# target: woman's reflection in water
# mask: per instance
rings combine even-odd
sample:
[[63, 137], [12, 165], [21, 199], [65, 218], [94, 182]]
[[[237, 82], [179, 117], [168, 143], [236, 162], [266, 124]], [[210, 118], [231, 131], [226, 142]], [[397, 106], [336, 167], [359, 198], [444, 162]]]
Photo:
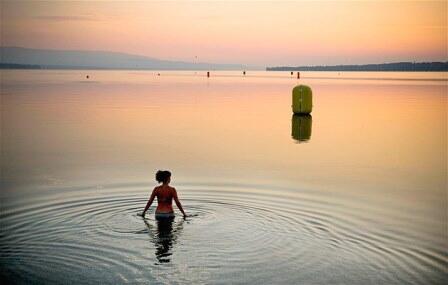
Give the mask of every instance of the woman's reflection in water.
[[174, 217], [170, 218], [156, 219], [156, 228], [153, 224], [152, 226], [145, 218], [144, 221], [149, 231], [152, 240], [156, 248], [155, 254], [159, 264], [164, 263], [170, 263], [170, 257], [172, 254], [172, 248], [181, 232], [183, 228], [183, 224], [186, 219], [180, 219], [180, 221], [175, 221]]

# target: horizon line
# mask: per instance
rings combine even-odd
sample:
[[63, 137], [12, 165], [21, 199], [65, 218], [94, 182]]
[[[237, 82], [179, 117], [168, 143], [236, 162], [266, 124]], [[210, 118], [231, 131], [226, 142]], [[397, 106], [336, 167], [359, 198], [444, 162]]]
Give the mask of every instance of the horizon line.
[[[20, 46], [12, 46], [14, 45], [6, 46], [0, 45], [0, 48], [11, 48], [24, 49], [45, 51], [66, 52], [96, 52], [117, 54], [121, 55], [143, 57], [141, 58], [163, 61], [186, 63], [195, 65], [204, 64], [229, 65], [240, 65], [247, 68], [286, 68], [309, 67], [333, 67], [352, 66], [375, 65], [389, 64], [408, 63], [418, 64], [419, 63], [448, 63], [448, 58], [444, 61], [431, 61], [427, 60], [421, 61], [410, 60], [404, 61], [403, 60], [397, 61], [389, 61], [374, 63], [343, 64], [335, 64], [327, 65], [323, 64], [297, 65], [296, 64], [290, 65], [279, 64], [263, 65], [252, 64], [232, 63], [206, 62], [199, 62], [189, 61], [181, 59], [168, 59], [160, 58], [139, 54], [130, 53], [121, 51], [117, 51], [94, 49], [95, 50], [83, 49], [64, 49], [44, 48], [40, 48]], [[1, 64], [13, 64], [15, 63], [2, 62], [0, 61]]]

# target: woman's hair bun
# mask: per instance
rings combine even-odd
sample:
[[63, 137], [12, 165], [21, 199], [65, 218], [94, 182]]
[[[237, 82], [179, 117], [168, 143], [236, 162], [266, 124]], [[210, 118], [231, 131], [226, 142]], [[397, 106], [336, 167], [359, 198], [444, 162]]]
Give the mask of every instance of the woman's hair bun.
[[171, 176], [171, 172], [166, 170], [158, 170], [155, 176], [157, 182], [162, 183], [166, 183]]

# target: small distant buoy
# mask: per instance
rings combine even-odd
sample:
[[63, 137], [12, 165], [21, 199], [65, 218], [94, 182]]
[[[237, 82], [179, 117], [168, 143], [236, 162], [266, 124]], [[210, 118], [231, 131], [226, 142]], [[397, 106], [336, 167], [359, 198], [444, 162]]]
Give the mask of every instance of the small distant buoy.
[[300, 72], [297, 72], [297, 79], [300, 79]]
[[243, 75], [246, 75], [246, 71], [243, 71]]
[[86, 78], [89, 79], [89, 75], [87, 75]]
[[210, 77], [210, 72], [207, 72], [207, 77]]
[[312, 112], [312, 91], [310, 87], [305, 85], [298, 85], [292, 89], [292, 110], [294, 114], [308, 114]]

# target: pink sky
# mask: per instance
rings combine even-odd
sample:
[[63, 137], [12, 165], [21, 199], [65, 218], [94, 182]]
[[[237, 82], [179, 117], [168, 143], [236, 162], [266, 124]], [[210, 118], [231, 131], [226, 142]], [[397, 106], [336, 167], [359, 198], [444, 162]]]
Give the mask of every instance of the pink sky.
[[447, 1], [330, 1], [231, 1], [219, 2], [215, 1], [123, 2], [27, 2], [1, 1], [1, 45], [51, 49], [102, 50], [124, 52], [171, 60], [196, 61], [221, 63], [238, 63], [264, 66], [269, 65], [353, 64], [403, 61], [448, 61]]

